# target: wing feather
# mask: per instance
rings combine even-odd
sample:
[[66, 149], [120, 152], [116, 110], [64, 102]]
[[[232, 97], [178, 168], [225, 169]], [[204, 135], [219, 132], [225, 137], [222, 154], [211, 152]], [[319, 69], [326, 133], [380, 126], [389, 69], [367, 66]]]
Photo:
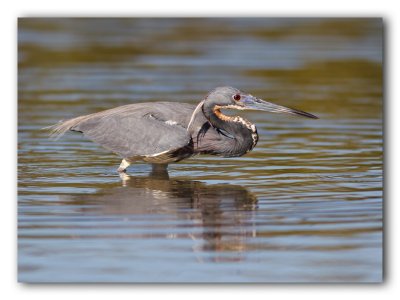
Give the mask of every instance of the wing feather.
[[83, 123], [72, 129], [83, 132], [83, 134], [95, 142], [101, 145], [105, 148], [116, 153], [125, 158], [137, 156], [149, 156], [168, 151], [174, 151], [180, 148], [184, 147], [190, 143], [190, 135], [184, 127], [178, 125], [165, 123], [165, 121], [157, 119], [149, 115], [138, 119], [131, 117], [104, 117], [99, 120], [92, 120]]
[[[105, 148], [119, 155], [124, 158], [139, 156], [154, 156], [161, 153], [166, 153], [173, 152], [190, 144], [191, 137], [185, 126], [180, 120], [176, 121], [171, 120], [165, 110], [156, 110], [152, 114], [148, 107], [136, 105], [130, 105], [90, 115], [78, 117], [52, 126], [52, 135], [57, 138], [69, 130], [81, 132], [87, 137]], [[190, 111], [191, 106], [188, 106], [186, 110]]]

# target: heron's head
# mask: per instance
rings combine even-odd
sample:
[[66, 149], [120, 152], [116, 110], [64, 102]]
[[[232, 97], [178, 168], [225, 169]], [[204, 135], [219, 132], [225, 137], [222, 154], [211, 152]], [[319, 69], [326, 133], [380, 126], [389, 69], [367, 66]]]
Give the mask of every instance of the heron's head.
[[210, 92], [206, 98], [204, 104], [205, 107], [211, 110], [215, 111], [221, 109], [251, 110], [255, 110], [271, 112], [276, 113], [283, 113], [306, 117], [314, 119], [318, 119], [318, 117], [306, 112], [299, 110], [278, 105], [255, 97], [249, 94], [244, 93], [237, 89], [232, 87], [218, 87]]

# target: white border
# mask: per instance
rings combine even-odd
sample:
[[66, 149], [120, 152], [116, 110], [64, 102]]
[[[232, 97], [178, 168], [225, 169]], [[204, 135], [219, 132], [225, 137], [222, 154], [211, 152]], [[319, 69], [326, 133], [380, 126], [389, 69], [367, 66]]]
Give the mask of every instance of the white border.
[[[394, 171], [399, 169], [399, 145], [395, 135], [399, 136], [399, 98], [398, 90], [400, 78], [398, 75], [399, 65], [397, 58], [400, 54], [399, 43], [399, 10], [396, 1], [360, 1], [336, 0], [331, 2], [302, 0], [298, 1], [236, 1], [197, 1], [122, 1], [116, 0], [104, 2], [97, 1], [36, 1], [5, 1], [2, 6], [0, 22], [1, 38], [1, 92], [0, 96], [2, 107], [1, 125], [2, 145], [1, 149], [2, 155], [1, 183], [5, 191], [2, 195], [1, 219], [3, 236], [1, 246], [1, 278], [2, 294], [8, 299], [29, 298], [31, 300], [83, 298], [100, 300], [126, 296], [138, 299], [150, 296], [178, 299], [188, 299], [209, 297], [216, 298], [228, 293], [232, 299], [247, 299], [259, 296], [271, 299], [286, 297], [290, 299], [346, 299], [353, 297], [364, 300], [385, 297], [393, 297], [399, 289], [397, 271], [399, 266], [398, 249], [398, 212], [400, 197], [393, 185], [397, 184]], [[16, 50], [17, 18], [26, 16], [206, 16], [264, 16], [268, 17], [293, 16], [334, 16], [385, 17], [386, 43], [385, 60], [386, 76], [385, 107], [386, 114], [385, 143], [386, 141], [385, 204], [386, 218], [385, 222], [386, 262], [385, 283], [381, 285], [209, 285], [86, 285], [25, 285], [16, 283], [16, 149], [17, 139], [16, 130], [17, 114], [16, 97]]]

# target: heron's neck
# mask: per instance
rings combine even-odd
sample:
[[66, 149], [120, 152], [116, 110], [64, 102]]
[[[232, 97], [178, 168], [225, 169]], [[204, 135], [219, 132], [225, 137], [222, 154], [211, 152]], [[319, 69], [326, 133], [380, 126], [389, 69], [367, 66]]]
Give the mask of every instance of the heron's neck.
[[223, 149], [223, 151], [227, 153], [220, 153], [227, 156], [239, 156], [243, 155], [253, 149], [257, 143], [258, 137], [256, 126], [247, 120], [239, 116], [229, 116], [225, 115], [220, 111], [220, 107], [215, 106], [210, 114], [205, 114], [210, 123], [216, 128], [220, 129], [228, 133], [230, 137], [226, 137], [226, 141], [229, 145], [229, 149]]

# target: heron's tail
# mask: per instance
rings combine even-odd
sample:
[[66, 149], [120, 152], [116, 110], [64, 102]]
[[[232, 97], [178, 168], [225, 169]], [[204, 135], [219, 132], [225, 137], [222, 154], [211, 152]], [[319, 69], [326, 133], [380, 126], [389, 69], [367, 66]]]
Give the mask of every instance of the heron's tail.
[[57, 140], [69, 130], [71, 130], [82, 121], [88, 117], [86, 116], [82, 116], [64, 121], [61, 121], [56, 124], [46, 127], [42, 128], [49, 131], [49, 137], [54, 140]]

